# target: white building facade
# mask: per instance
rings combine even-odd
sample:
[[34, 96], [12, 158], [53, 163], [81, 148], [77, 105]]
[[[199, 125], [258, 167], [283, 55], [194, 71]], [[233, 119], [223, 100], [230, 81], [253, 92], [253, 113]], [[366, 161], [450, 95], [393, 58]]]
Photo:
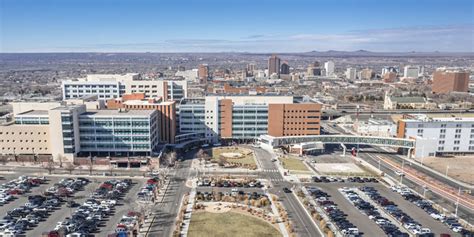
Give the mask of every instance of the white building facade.
[[335, 65], [333, 61], [327, 61], [329, 62], [325, 62], [324, 67], [326, 74], [326, 76], [330, 76], [334, 75], [335, 69]]
[[474, 154], [474, 118], [470, 117], [430, 117], [426, 115], [409, 115], [404, 119], [400, 120], [398, 124], [398, 136], [404, 138], [416, 138], [415, 157], [436, 156]]
[[76, 80], [66, 80], [62, 82], [62, 88], [63, 100], [82, 98], [86, 96], [96, 95], [98, 99], [104, 100], [121, 97], [123, 94], [140, 93], [145, 93], [146, 98], [158, 98], [160, 97], [166, 100], [178, 100], [187, 97], [187, 80], [143, 80], [139, 74], [129, 73], [131, 74], [99, 74], [89, 75], [85, 78], [81, 78]]
[[347, 67], [346, 72], [345, 74], [347, 79], [351, 80], [355, 80], [357, 77], [357, 72], [355, 68], [348, 68]]
[[404, 67], [404, 77], [407, 78], [418, 78], [419, 74], [419, 70], [420, 70], [418, 66], [411, 66], [409, 65]]

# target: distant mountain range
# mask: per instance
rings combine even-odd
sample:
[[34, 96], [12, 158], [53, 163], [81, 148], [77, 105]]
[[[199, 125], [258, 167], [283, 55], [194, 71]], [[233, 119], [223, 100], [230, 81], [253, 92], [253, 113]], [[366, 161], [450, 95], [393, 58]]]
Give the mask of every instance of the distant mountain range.
[[338, 56], [336, 57], [345, 56], [474, 56], [474, 52], [437, 52], [439, 51], [431, 52], [418, 52], [414, 51], [410, 52], [374, 52], [366, 50], [348, 51], [327, 50], [329, 51], [313, 51], [302, 53], [302, 55], [315, 56]]

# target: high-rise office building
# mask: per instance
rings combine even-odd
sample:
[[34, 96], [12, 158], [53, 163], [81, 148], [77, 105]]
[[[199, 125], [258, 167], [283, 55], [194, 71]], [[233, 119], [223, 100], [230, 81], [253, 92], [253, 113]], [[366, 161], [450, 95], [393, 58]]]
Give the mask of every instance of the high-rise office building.
[[284, 61], [281, 65], [280, 73], [284, 75], [289, 75], [290, 73], [290, 65], [289, 67], [288, 62]]
[[470, 72], [465, 70], [454, 68], [438, 68], [433, 74], [432, 92], [438, 94], [442, 93], [459, 92], [468, 92], [469, 88], [469, 80]]
[[326, 76], [330, 76], [334, 75], [334, 71], [335, 65], [333, 61], [327, 61], [329, 62], [325, 62], [324, 67], [326, 72]]
[[280, 74], [280, 57], [279, 59], [276, 55], [272, 55], [268, 60], [268, 75], [271, 76], [273, 74], [277, 74], [279, 78]]
[[382, 70], [381, 75], [383, 76], [387, 73], [392, 72], [397, 74], [399, 72], [399, 68], [397, 67], [387, 66], [389, 67], [386, 67], [382, 68]]
[[252, 63], [248, 63], [250, 64], [247, 64], [246, 69], [249, 74], [249, 75], [253, 75], [253, 72], [257, 70], [256, 64]]
[[364, 80], [371, 80], [375, 75], [375, 74], [372, 69], [369, 69], [367, 68], [362, 70], [361, 69], [359, 79]]
[[404, 67], [404, 77], [407, 78], [418, 78], [419, 74], [419, 70], [420, 70], [418, 66], [412, 66], [408, 65]]
[[207, 64], [200, 64], [198, 70], [198, 76], [201, 84], [206, 84], [209, 77], [209, 68]]
[[352, 80], [356, 80], [357, 76], [357, 72], [355, 68], [348, 68], [347, 67], [346, 72], [345, 74], [347, 79]]

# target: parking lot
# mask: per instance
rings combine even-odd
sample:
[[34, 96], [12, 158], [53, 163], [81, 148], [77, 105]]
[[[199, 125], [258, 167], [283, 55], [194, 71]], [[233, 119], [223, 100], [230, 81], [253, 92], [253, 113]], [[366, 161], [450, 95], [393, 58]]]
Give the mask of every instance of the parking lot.
[[456, 234], [445, 225], [436, 220], [431, 217], [424, 211], [418, 207], [414, 204], [406, 200], [400, 195], [384, 187], [376, 187], [376, 190], [383, 196], [388, 197], [391, 201], [395, 202], [402, 211], [406, 213], [421, 224], [430, 228], [433, 233], [438, 234], [446, 233], [452, 236], [456, 236]]
[[458, 235], [447, 227], [431, 217], [424, 211], [412, 203], [405, 200], [402, 196], [379, 183], [363, 183], [345, 182], [343, 183], [335, 182], [329, 183], [314, 183], [306, 186], [319, 188], [323, 191], [327, 192], [331, 197], [330, 199], [347, 214], [347, 219], [357, 226], [364, 235], [365, 236], [385, 236], [384, 232], [371, 220], [366, 215], [361, 213], [358, 209], [347, 200], [338, 189], [344, 187], [360, 187], [364, 186], [373, 187], [383, 196], [387, 197], [392, 201], [403, 211], [422, 225], [431, 229], [431, 231], [437, 235], [445, 233], [451, 234], [451, 236], [456, 236]]
[[[47, 210], [45, 215], [34, 224], [26, 228], [26, 231], [21, 234], [27, 236], [41, 236], [42, 233], [54, 230], [58, 223], [70, 218], [77, 210], [79, 206], [85, 202], [90, 196], [104, 181], [114, 179], [110, 177], [86, 177], [90, 182], [77, 190], [60, 197], [63, 201], [50, 209]], [[114, 233], [118, 224], [121, 220], [122, 216], [126, 214], [130, 211], [136, 211], [138, 206], [137, 199], [137, 194], [144, 185], [145, 179], [136, 178], [132, 180], [129, 190], [127, 189], [125, 195], [121, 197], [117, 204], [113, 209], [108, 216], [103, 218], [102, 224], [98, 225], [98, 230], [94, 232], [94, 235], [101, 236], [107, 236], [107, 234]], [[32, 203], [32, 196], [37, 195], [41, 197], [46, 197], [48, 200], [59, 195], [45, 195], [45, 191], [55, 186], [67, 177], [52, 176], [48, 176], [46, 183], [31, 188], [27, 193], [16, 195], [10, 195], [16, 198], [0, 207], [0, 218], [4, 218], [11, 215], [10, 213], [16, 208], [23, 208], [28, 203]], [[3, 179], [0, 179], [0, 184], [4, 184], [15, 179], [19, 175], [2, 174]], [[75, 206], [70, 205], [71, 201], [76, 202]], [[77, 180], [75, 176], [74, 179], [68, 179], [72, 182]], [[56, 190], [54, 191], [66, 191], [62, 189]], [[26, 209], [27, 212], [31, 209]]]
[[[357, 208], [347, 201], [343, 195], [337, 189], [346, 186], [353, 185], [348, 183], [321, 183], [313, 185], [308, 185], [308, 187], [314, 187], [319, 188], [327, 193], [331, 196], [329, 199], [334, 202], [337, 206], [347, 214], [347, 219], [352, 223], [359, 228], [360, 232], [364, 233], [364, 236], [385, 236], [384, 232], [373, 222], [365, 215], [360, 212]], [[370, 184], [373, 185], [378, 185], [376, 184]]]

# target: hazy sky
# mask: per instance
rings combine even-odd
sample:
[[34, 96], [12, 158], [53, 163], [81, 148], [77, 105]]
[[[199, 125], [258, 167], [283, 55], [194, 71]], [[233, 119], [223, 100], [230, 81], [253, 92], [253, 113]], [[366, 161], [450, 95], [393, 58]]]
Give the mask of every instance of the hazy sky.
[[357, 50], [362, 49], [374, 51], [425, 51], [474, 52], [474, 1], [470, 0], [288, 0], [125, 0], [0, 0], [0, 52], [195, 52], [245, 51], [250, 52], [304, 52], [314, 50]]

